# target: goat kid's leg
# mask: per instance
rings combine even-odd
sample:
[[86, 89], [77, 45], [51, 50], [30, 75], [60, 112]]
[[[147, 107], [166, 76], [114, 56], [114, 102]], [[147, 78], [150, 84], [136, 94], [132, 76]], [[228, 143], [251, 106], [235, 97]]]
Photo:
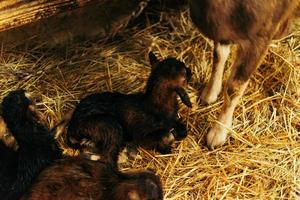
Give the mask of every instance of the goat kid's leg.
[[214, 46], [213, 59], [213, 67], [211, 76], [209, 81], [202, 92], [201, 96], [201, 100], [209, 104], [215, 102], [222, 89], [222, 83], [223, 75], [225, 64], [230, 52], [230, 45], [226, 45], [215, 42]]
[[232, 127], [232, 121], [234, 110], [243, 94], [247, 86], [249, 79], [251, 75], [260, 64], [266, 53], [270, 40], [260, 40], [258, 41], [248, 41], [244, 42], [239, 45], [235, 62], [232, 69], [232, 72], [226, 86], [224, 93], [224, 102], [220, 113], [217, 122], [214, 123], [207, 136], [207, 145], [210, 149], [221, 145], [225, 143], [228, 129]]
[[171, 153], [173, 143], [175, 142], [175, 138], [173, 134], [170, 129], [159, 129], [149, 133], [142, 138], [144, 140], [136, 143], [143, 147], [147, 149], [156, 150], [162, 154], [167, 154]]
[[130, 144], [128, 145], [121, 151], [119, 155], [118, 162], [120, 164], [128, 162], [129, 159], [134, 160], [141, 160], [142, 158], [140, 154], [139, 156], [138, 146]]

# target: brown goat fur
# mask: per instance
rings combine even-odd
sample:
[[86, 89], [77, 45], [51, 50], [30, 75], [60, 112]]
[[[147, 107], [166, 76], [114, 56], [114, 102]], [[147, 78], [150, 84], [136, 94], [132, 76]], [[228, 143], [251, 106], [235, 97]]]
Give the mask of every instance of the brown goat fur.
[[152, 171], [137, 171], [119, 172], [109, 165], [103, 162], [87, 160], [87, 159], [79, 157], [80, 158], [69, 158], [61, 160], [51, 166], [42, 172], [31, 189], [23, 198], [23, 200], [85, 200], [89, 199], [100, 200], [163, 200], [162, 188], [160, 180]]
[[267, 51], [269, 45], [274, 38], [279, 37], [287, 31], [289, 22], [293, 17], [299, 13], [299, 0], [212, 0], [190, 0], [190, 14], [193, 21], [200, 31], [215, 42], [213, 66], [211, 78], [201, 94], [201, 99], [208, 103], [215, 102], [221, 90], [224, 67], [227, 58], [230, 52], [230, 42], [238, 45], [236, 60], [232, 67], [232, 71], [228, 81], [225, 87], [223, 107], [216, 123], [212, 127], [207, 136], [207, 145], [212, 148], [216, 146], [221, 145], [226, 141], [227, 129], [231, 127], [234, 109], [238, 103], [246, 88], [250, 77], [256, 69], [261, 63]]

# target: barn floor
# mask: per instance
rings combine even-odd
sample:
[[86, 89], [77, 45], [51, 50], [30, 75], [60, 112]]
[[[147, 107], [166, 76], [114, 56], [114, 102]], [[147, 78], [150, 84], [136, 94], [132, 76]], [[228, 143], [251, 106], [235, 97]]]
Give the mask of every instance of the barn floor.
[[[94, 92], [115, 91], [130, 93], [143, 90], [150, 69], [147, 54], [150, 48], [160, 57], [175, 56], [181, 59], [191, 68], [194, 73], [192, 82], [188, 89], [194, 107], [188, 110], [185, 106], [181, 106], [180, 115], [186, 120], [190, 135], [184, 141], [176, 143], [176, 147], [172, 155], [159, 155], [150, 151], [140, 150], [141, 159], [131, 159], [121, 167], [125, 169], [136, 169], [151, 168], [156, 170], [163, 182], [166, 200], [221, 199], [295, 199], [300, 196], [300, 33], [300, 23], [295, 25], [291, 34], [273, 43], [263, 64], [252, 78], [246, 93], [235, 111], [234, 126], [230, 133], [230, 137], [225, 145], [213, 151], [208, 150], [205, 145], [205, 136], [211, 124], [215, 121], [222, 102], [221, 96], [213, 105], [202, 105], [198, 98], [204, 83], [208, 80], [211, 70], [212, 42], [201, 35], [193, 26], [189, 20], [187, 10], [176, 14], [166, 13], [161, 15], [161, 22], [152, 24], [144, 28], [133, 27], [120, 34], [116, 40], [107, 42], [99, 41], [90, 41], [74, 44], [65, 49], [53, 50], [46, 49], [42, 46], [26, 47], [10, 49], [2, 48], [0, 62], [0, 90], [1, 100], [9, 91], [19, 88], [25, 88], [38, 98], [38, 108], [47, 116], [50, 127], [60, 120], [62, 116], [74, 107], [80, 98]], [[226, 66], [230, 66], [233, 55]]]

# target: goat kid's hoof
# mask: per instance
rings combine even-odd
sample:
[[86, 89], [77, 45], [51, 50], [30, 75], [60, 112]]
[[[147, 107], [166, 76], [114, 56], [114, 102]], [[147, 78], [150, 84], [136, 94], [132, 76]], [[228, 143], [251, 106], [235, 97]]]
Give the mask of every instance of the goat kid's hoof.
[[217, 101], [217, 100], [219, 93], [218, 91], [213, 91], [209, 89], [211, 88], [205, 87], [201, 94], [201, 98], [200, 96], [201, 101], [202, 101], [207, 104], [211, 104]]
[[158, 144], [157, 150], [162, 154], [170, 154], [172, 150], [172, 146], [174, 143], [175, 139], [174, 135], [170, 132], [168, 134], [164, 136]]
[[164, 147], [166, 148], [162, 148], [158, 149], [159, 153], [163, 154], [163, 155], [167, 154], [171, 154], [172, 152], [172, 147]]
[[214, 125], [210, 130], [208, 134], [206, 139], [207, 145], [209, 149], [214, 149], [214, 148], [222, 145], [226, 142], [227, 134], [226, 128], [222, 127], [219, 125]]
[[128, 160], [132, 160], [130, 159], [137, 160], [141, 160], [142, 158], [140, 154], [139, 156], [138, 150], [136, 148], [130, 147], [125, 147], [121, 153], [119, 154], [118, 163], [121, 164], [128, 162]]
[[188, 132], [184, 126], [180, 129], [177, 129], [172, 131], [171, 133], [173, 134], [175, 142], [176, 141], [180, 141], [186, 138], [188, 134]]

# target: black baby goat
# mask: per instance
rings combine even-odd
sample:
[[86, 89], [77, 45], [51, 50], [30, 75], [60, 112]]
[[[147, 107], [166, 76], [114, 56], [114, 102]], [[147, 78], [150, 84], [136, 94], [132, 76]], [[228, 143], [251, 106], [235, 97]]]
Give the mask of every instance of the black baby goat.
[[[100, 154], [110, 162], [117, 163], [118, 152], [111, 146], [123, 146], [127, 144], [133, 145], [134, 147], [139, 146], [149, 149], [155, 149], [164, 154], [171, 152], [171, 147], [174, 139], [179, 140], [187, 137], [187, 131], [185, 125], [178, 120], [178, 104], [177, 97], [179, 96], [184, 104], [190, 107], [192, 106], [189, 98], [183, 87], [191, 77], [191, 71], [186, 67], [184, 63], [174, 58], [167, 58], [161, 61], [158, 60], [155, 55], [151, 52], [149, 57], [152, 68], [147, 84], [145, 93], [125, 94], [108, 92], [92, 94], [83, 99], [75, 109], [68, 125], [67, 138], [67, 143], [72, 147], [78, 149], [89, 149], [91, 152]], [[169, 133], [173, 128], [175, 133]]]
[[40, 116], [36, 110], [31, 100], [27, 98], [24, 90], [18, 90], [8, 94], [4, 99], [2, 103], [2, 115], [5, 123], [1, 123], [3, 126], [6, 125], [8, 129], [17, 141], [18, 145], [17, 152], [9, 148], [0, 140], [0, 199], [5, 200], [18, 200], [33, 182], [40, 172], [43, 169], [53, 161], [61, 156], [61, 153], [57, 144], [47, 128], [41, 123], [39, 118]]

